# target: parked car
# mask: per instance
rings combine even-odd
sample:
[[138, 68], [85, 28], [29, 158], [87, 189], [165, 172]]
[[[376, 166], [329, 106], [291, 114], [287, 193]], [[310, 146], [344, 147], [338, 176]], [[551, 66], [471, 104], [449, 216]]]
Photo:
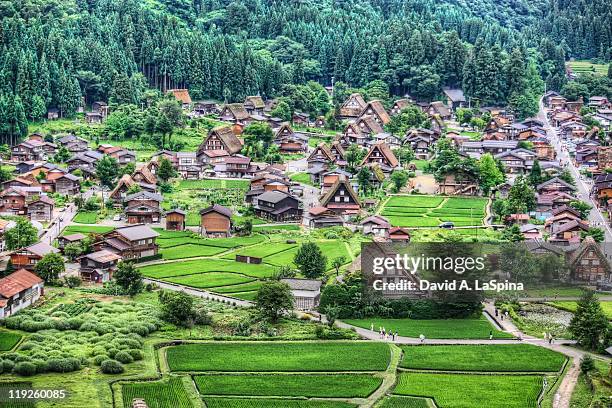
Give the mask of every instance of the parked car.
[[452, 222], [444, 222], [440, 224], [439, 223], [439, 228], [448, 229], [453, 229], [454, 227], [454, 223]]

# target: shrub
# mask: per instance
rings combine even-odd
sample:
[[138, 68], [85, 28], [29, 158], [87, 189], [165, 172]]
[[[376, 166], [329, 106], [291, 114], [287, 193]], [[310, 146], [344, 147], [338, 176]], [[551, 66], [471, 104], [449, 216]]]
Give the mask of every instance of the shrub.
[[49, 371], [62, 373], [74, 371], [80, 369], [80, 361], [75, 358], [55, 358], [47, 361], [48, 369]]
[[71, 330], [76, 330], [78, 329], [83, 325], [84, 321], [82, 318], [74, 317], [67, 319], [67, 321]]
[[116, 348], [109, 348], [107, 351], [108, 355], [112, 358], [115, 358], [115, 355], [120, 351]]
[[56, 319], [58, 320], [54, 320], [53, 325], [55, 329], [63, 331], [72, 329], [70, 323], [66, 320], [60, 319]]
[[132, 331], [142, 336], [146, 336], [149, 334], [149, 330], [147, 326], [145, 325], [137, 325], [132, 328]]
[[96, 355], [93, 359], [93, 363], [97, 366], [100, 366], [102, 363], [103, 362], [110, 359], [108, 355], [104, 354], [98, 354], [100, 355]]
[[106, 360], [101, 363], [101, 371], [106, 374], [119, 374], [124, 372], [124, 368], [122, 364], [118, 361], [110, 359]]
[[47, 371], [48, 370], [48, 366], [46, 361], [43, 359], [34, 359], [30, 362], [36, 366], [36, 369], [37, 373], [43, 373]]
[[144, 357], [143, 353], [141, 350], [135, 349], [130, 349], [126, 351], [128, 352], [133, 359], [135, 361], [142, 360]]
[[15, 363], [13, 361], [5, 359], [5, 360], [2, 361], [2, 371], [7, 373], [12, 371], [14, 367]]
[[33, 349], [33, 348], [37, 345], [30, 341], [22, 343], [19, 349], [25, 351]]
[[127, 364], [133, 362], [134, 359], [133, 358], [127, 351], [120, 351], [115, 355], [115, 359], [124, 364]]
[[34, 363], [28, 362], [19, 362], [14, 366], [13, 371], [15, 373], [19, 375], [26, 376], [31, 376], [37, 373], [37, 368]]
[[30, 341], [39, 342], [41, 342], [45, 340], [45, 336], [44, 336], [40, 334], [32, 334], [29, 338]]
[[79, 331], [96, 331], [98, 325], [92, 322], [85, 322], [80, 326]]

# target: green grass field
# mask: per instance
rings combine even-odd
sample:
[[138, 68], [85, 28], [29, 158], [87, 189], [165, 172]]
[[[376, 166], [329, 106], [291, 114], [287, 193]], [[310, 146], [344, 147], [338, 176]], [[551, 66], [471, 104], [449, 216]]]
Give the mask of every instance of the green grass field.
[[313, 186], [315, 185], [311, 180], [310, 174], [309, 174], [305, 172], [300, 172], [302, 173], [295, 173], [290, 175], [289, 177], [291, 181], [294, 181], [299, 183]]
[[542, 387], [542, 376], [528, 376], [514, 375], [510, 376], [496, 375], [448, 374], [437, 374], [409, 372], [411, 373], [400, 373], [394, 394], [433, 398], [437, 406], [441, 408], [473, 408], [477, 407], [496, 408], [537, 408], [537, 398]]
[[[575, 312], [577, 307], [577, 303], [572, 301], [555, 301], [546, 303], [550, 305], [566, 311]], [[600, 304], [604, 312], [609, 320], [612, 320], [612, 302], [608, 301], [601, 301]]]
[[124, 407], [131, 407], [133, 398], [143, 398], [147, 404], [149, 408], [165, 408], [169, 407], [178, 408], [191, 408], [193, 407], [188, 394], [180, 378], [176, 377], [172, 377], [167, 381], [141, 382], [122, 384], [122, 391]]
[[588, 61], [571, 61], [567, 63], [570, 67], [574, 73], [578, 74], [587, 73], [593, 73], [601, 75], [606, 75], [607, 73], [608, 65], [604, 64], [595, 64]]
[[91, 211], [79, 211], [75, 216], [73, 220], [73, 222], [77, 223], [86, 224], [96, 224], [97, 220], [97, 212]]
[[325, 371], [381, 371], [386, 369], [390, 358], [389, 346], [383, 343], [365, 342], [282, 342], [266, 342], [206, 343], [182, 345], [171, 347], [167, 350], [167, 357], [169, 366], [172, 371], [284, 371], [318, 372]]
[[269, 277], [275, 272], [276, 268], [270, 265], [262, 264], [249, 264], [236, 262], [232, 260], [220, 259], [203, 259], [199, 260], [191, 260], [146, 266], [140, 268], [141, 272], [146, 276], [154, 278], [167, 278], [188, 275], [193, 275], [206, 272], [230, 272], [239, 273], [256, 278], [260, 278]]
[[9, 351], [21, 340], [22, 336], [19, 334], [2, 330], [0, 330], [0, 351]]
[[512, 338], [511, 334], [500, 331], [494, 329], [484, 316], [479, 317], [481, 318], [467, 319], [414, 320], [410, 319], [363, 318], [365, 319], [346, 319], [345, 322], [356, 326], [368, 329], [374, 324], [374, 330], [378, 331], [379, 327], [383, 327], [388, 331], [397, 331], [400, 336], [416, 338], [423, 334], [426, 338], [447, 339], [488, 339], [490, 331], [493, 331], [494, 338]]
[[84, 226], [70, 225], [64, 229], [61, 235], [68, 235], [77, 233], [88, 234], [92, 233], [99, 234], [103, 234], [113, 230], [113, 227], [105, 226]]
[[353, 408], [357, 405], [338, 401], [310, 400], [271, 399], [252, 398], [203, 398], [207, 408]]
[[225, 248], [215, 247], [203, 245], [187, 243], [187, 244], [162, 249], [163, 259], [168, 260], [180, 259], [206, 256], [210, 256], [218, 254], [228, 250]]
[[379, 408], [432, 408], [433, 406], [429, 404], [427, 399], [414, 397], [402, 396], [390, 396], [385, 398]]
[[381, 385], [383, 379], [365, 374], [312, 374], [304, 375], [300, 374], [292, 375], [270, 374], [238, 375], [224, 375], [213, 375], [193, 376], [199, 391], [202, 395], [266, 396], [317, 397], [350, 398], [367, 397]]
[[404, 356], [401, 362], [400, 367], [412, 369], [453, 371], [507, 372], [556, 372], [561, 369], [566, 359], [562, 354], [540, 347], [523, 344], [501, 345], [461, 345], [403, 346]]
[[431, 196], [407, 195], [405, 196], [392, 196], [385, 204], [382, 210], [381, 214], [389, 219], [392, 225], [407, 227], [434, 227], [439, 226], [442, 222], [451, 221], [457, 226], [466, 226], [481, 225], [485, 214], [486, 199], [478, 198], [441, 197], [437, 196]]

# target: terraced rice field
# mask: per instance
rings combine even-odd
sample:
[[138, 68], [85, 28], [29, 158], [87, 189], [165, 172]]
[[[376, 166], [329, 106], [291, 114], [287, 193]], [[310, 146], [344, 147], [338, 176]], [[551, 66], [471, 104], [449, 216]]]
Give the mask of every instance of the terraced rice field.
[[264, 396], [313, 397], [347, 398], [366, 397], [373, 393], [382, 383], [382, 378], [367, 374], [259, 374], [248, 374], [222, 375], [209, 374], [205, 375], [194, 376], [194, 380], [201, 395]]
[[[566, 311], [575, 312], [577, 307], [577, 303], [572, 301], [556, 301], [552, 302], [548, 302], [550, 305]], [[612, 302], [608, 301], [601, 301], [600, 304], [603, 311], [606, 315], [609, 320], [612, 320]]]
[[181, 379], [174, 377], [166, 381], [139, 382], [122, 384], [122, 394], [124, 407], [131, 407], [133, 398], [143, 398], [149, 408], [165, 408], [169, 407], [178, 408], [191, 408], [193, 407], [188, 394]]
[[608, 66], [604, 64], [595, 64], [588, 61], [571, 61], [567, 63], [570, 67], [574, 73], [578, 74], [587, 73], [592, 73], [600, 75], [606, 75], [607, 73]]
[[474, 226], [483, 224], [487, 200], [480, 198], [471, 198], [409, 195], [404, 196], [392, 196], [384, 205], [381, 214], [389, 219], [392, 225], [404, 227], [437, 227], [443, 222], [452, 222], [457, 226]]
[[207, 408], [353, 408], [357, 405], [338, 401], [308, 400], [273, 399], [249, 398], [203, 398]]
[[399, 366], [404, 368], [426, 370], [457, 371], [502, 372], [558, 372], [562, 368], [566, 358], [561, 354], [545, 348], [523, 344], [511, 344], [509, 345], [460, 345], [402, 346], [404, 356]]
[[344, 341], [330, 342], [282, 342], [256, 342], [210, 343], [188, 344], [170, 347], [167, 351], [167, 357], [169, 368], [173, 371], [192, 371], [196, 372], [211, 371], [240, 372], [267, 372], [274, 371], [297, 372], [356, 371], [381, 371], [387, 368], [390, 358], [390, 350], [387, 344], [374, 342], [348, 342]]
[[472, 408], [476, 407], [499, 408], [536, 408], [538, 396], [542, 388], [543, 377], [533, 375], [487, 375], [465, 374], [440, 374], [413, 372], [407, 372], [399, 374], [394, 394], [422, 397], [431, 397], [439, 408]]
[[512, 335], [495, 329], [483, 315], [482, 317], [471, 319], [450, 319], [428, 320], [396, 319], [377, 318], [349, 319], [343, 320], [347, 323], [360, 327], [369, 329], [373, 323], [376, 331], [382, 326], [388, 331], [397, 331], [400, 336], [418, 338], [422, 333], [426, 338], [449, 339], [488, 339], [490, 331], [493, 331], [494, 338], [512, 338]]

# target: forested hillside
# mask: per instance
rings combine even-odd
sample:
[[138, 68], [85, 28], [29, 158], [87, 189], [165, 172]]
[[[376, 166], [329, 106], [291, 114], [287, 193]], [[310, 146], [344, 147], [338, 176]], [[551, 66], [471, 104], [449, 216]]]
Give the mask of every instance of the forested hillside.
[[287, 1], [197, 0], [48, 0], [0, 1], [0, 48], [0, 136], [12, 138], [24, 133], [26, 121], [41, 119], [49, 107], [59, 108], [62, 116], [73, 116], [83, 95], [87, 105], [96, 100], [140, 105], [146, 102], [147, 89], [189, 88], [192, 97], [236, 101], [257, 93], [269, 97], [293, 91], [286, 84], [302, 84], [310, 79], [328, 85], [332, 78], [353, 87], [362, 87], [374, 80], [383, 80], [394, 95], [408, 94], [426, 100], [438, 96], [443, 86], [464, 86], [467, 96], [482, 104], [523, 103], [539, 90], [538, 77], [544, 78], [550, 89], [560, 89], [564, 80], [564, 60], [569, 56], [590, 56], [595, 53], [609, 59], [611, 40], [609, 18], [610, 1], [590, 1], [576, 27], [572, 15], [578, 6], [559, 1], [512, 1], [356, 0]]

